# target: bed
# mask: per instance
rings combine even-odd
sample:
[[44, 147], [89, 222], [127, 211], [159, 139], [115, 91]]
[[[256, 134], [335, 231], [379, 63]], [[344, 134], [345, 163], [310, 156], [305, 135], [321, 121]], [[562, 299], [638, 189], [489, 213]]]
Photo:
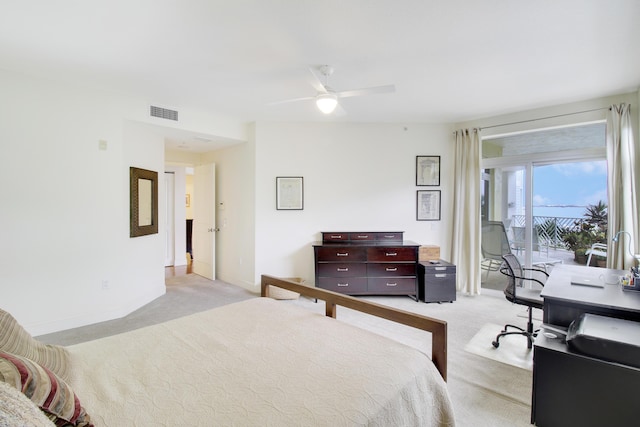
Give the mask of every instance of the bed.
[[[72, 412], [78, 416], [73, 420], [76, 425], [116, 426], [237, 425], [247, 426], [284, 425], [452, 426], [456, 423], [446, 387], [446, 323], [278, 278], [262, 276], [262, 297], [252, 299], [121, 334], [67, 347], [46, 346], [42, 353], [52, 350], [62, 351], [61, 355], [39, 358], [43, 365], [57, 361], [51, 372], [60, 374], [56, 381], [73, 391], [66, 417]], [[427, 330], [432, 330], [433, 361], [420, 351], [375, 334], [333, 319], [338, 305], [351, 308]], [[273, 286], [325, 301], [327, 317], [287, 302], [266, 298]], [[10, 376], [0, 363], [0, 375]], [[67, 358], [64, 363], [57, 362], [62, 357]]]

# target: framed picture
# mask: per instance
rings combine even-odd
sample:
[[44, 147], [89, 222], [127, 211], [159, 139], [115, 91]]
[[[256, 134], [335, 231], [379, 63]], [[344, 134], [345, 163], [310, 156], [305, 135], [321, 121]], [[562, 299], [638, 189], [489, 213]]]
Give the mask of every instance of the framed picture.
[[440, 186], [440, 156], [416, 156], [416, 186]]
[[276, 206], [277, 210], [303, 210], [303, 177], [276, 177]]
[[134, 167], [130, 167], [130, 237], [136, 237], [158, 233], [158, 172], [147, 170]]
[[441, 190], [417, 190], [417, 220], [420, 221], [441, 220]]

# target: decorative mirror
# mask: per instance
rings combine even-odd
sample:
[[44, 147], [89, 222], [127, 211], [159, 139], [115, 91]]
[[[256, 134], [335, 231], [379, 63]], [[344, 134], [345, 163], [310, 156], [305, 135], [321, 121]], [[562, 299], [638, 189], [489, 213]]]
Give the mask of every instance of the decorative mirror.
[[130, 237], [136, 237], [158, 233], [158, 176], [157, 172], [133, 167], [130, 167]]

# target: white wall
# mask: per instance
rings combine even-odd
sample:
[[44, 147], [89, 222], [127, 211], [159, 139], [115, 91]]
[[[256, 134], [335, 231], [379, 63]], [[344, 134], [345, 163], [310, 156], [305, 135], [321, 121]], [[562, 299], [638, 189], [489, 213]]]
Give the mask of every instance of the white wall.
[[[149, 104], [146, 100], [33, 78], [0, 70], [0, 150], [3, 166], [0, 170], [0, 260], [0, 307], [15, 316], [22, 325], [34, 335], [42, 334], [123, 316], [164, 293], [164, 212], [159, 210], [159, 234], [129, 239], [129, 167], [133, 166], [158, 171], [161, 178], [164, 170], [164, 135], [156, 128], [161, 119], [149, 118]], [[215, 135], [217, 125], [221, 125], [229, 138], [247, 136], [245, 127], [222, 119], [216, 123], [216, 115], [180, 113], [190, 130]], [[159, 200], [164, 199], [164, 179], [159, 179]], [[106, 141], [106, 150], [99, 149], [100, 141]]]
[[[260, 274], [302, 277], [314, 282], [313, 250], [311, 245], [319, 239], [321, 231], [405, 231], [405, 239], [422, 244], [440, 244], [443, 258], [448, 258], [450, 253], [453, 144], [451, 128], [446, 125], [407, 124], [271, 123], [258, 122], [255, 128], [256, 154], [255, 283], [259, 284]], [[297, 211], [276, 210], [276, 176], [304, 176], [304, 210]], [[415, 163], [417, 155], [442, 155], [441, 187], [415, 187]], [[416, 221], [416, 193], [417, 189], [437, 189], [442, 191], [442, 221]]]

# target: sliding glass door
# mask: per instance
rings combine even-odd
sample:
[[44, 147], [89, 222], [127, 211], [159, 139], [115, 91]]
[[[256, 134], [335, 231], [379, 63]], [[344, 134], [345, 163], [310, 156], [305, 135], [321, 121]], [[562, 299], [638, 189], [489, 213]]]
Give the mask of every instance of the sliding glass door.
[[482, 221], [500, 221], [504, 226], [510, 249], [526, 267], [536, 266], [547, 269], [558, 263], [571, 261], [573, 257], [562, 238], [562, 232], [572, 228], [581, 219], [589, 206], [607, 202], [604, 140], [605, 126], [603, 122], [587, 125], [556, 129], [483, 140]]

